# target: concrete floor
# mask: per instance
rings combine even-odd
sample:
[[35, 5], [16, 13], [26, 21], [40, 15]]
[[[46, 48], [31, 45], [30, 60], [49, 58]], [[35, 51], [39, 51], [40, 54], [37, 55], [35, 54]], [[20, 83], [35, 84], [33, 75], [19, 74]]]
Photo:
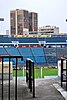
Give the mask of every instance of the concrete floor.
[[[67, 99], [66, 99], [61, 95], [63, 94], [59, 92], [61, 91], [58, 91], [60, 84], [60, 80], [58, 79], [42, 79], [38, 80], [35, 80], [35, 87], [36, 85], [35, 89], [36, 97], [34, 98], [32, 98], [32, 94], [30, 94], [29, 90], [25, 81], [23, 80], [18, 80], [18, 92], [17, 97], [18, 99], [16, 100], [33, 100], [31, 99], [36, 100], [67, 100]], [[15, 80], [12, 80], [10, 84], [11, 84], [10, 88], [11, 86], [10, 93], [11, 93], [10, 96], [10, 100], [15, 100]], [[6, 82], [5, 80], [4, 85], [4, 98], [3, 96], [4, 100], [9, 100], [8, 97], [9, 93], [8, 95], [8, 81]], [[2, 100], [2, 86], [0, 83], [0, 100]], [[1, 80], [0, 82], [1, 84]]]

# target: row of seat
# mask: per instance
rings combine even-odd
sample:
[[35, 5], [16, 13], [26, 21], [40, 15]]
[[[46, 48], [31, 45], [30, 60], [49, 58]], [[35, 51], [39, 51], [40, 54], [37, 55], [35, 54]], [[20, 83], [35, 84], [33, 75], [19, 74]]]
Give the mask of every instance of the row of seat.
[[[46, 61], [45, 58], [43, 50], [43, 48], [21, 48], [11, 47], [7, 47], [5, 48], [0, 48], [0, 55], [9, 55], [10, 57], [10, 55], [14, 56], [18, 56], [19, 55], [23, 56], [23, 60], [22, 62], [19, 58], [19, 63], [25, 63], [27, 58], [28, 58], [32, 59], [35, 63], [36, 64], [45, 64]], [[13, 63], [15, 63], [15, 60], [13, 58]]]
[[[19, 61], [19, 63], [25, 63], [26, 62], [26, 58], [28, 58], [32, 59], [35, 63], [35, 64], [44, 65], [51, 65], [49, 64], [53, 65], [57, 65], [57, 61], [59, 60], [62, 55], [63, 57], [63, 53], [67, 51], [67, 48], [44, 48], [40, 47], [34, 48], [36, 47], [28, 48], [30, 47], [21, 48], [11, 47], [7, 47], [5, 48], [0, 48], [0, 55], [9, 55], [16, 56], [20, 55], [23, 56], [23, 60], [22, 62], [20, 58]], [[13, 60], [12, 60], [14, 64], [15, 62], [14, 58]], [[67, 56], [66, 54], [65, 56]]]
[[38, 43], [40, 41], [53, 42], [66, 42], [67, 38], [66, 36], [64, 37], [57, 37], [45, 38], [35, 38], [37, 37], [33, 38], [21, 38], [9, 37], [1, 37], [0, 39], [0, 43], [12, 43], [12, 41], [19, 41], [19, 43]]

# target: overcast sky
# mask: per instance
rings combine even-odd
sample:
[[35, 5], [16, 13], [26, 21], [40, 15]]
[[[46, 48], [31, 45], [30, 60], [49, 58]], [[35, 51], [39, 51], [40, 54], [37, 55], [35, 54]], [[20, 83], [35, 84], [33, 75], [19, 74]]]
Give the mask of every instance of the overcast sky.
[[50, 26], [54, 25], [59, 27], [60, 28], [60, 32], [67, 32], [67, 24], [65, 20], [66, 20], [67, 16], [67, 0], [0, 0], [0, 17], [3, 17], [4, 18], [4, 22], [0, 22], [0, 33], [5, 34], [7, 29], [8, 31], [10, 27], [10, 10], [15, 9], [24, 9], [30, 11], [39, 13], [38, 14], [38, 26], [41, 27], [39, 26], [52, 25]]

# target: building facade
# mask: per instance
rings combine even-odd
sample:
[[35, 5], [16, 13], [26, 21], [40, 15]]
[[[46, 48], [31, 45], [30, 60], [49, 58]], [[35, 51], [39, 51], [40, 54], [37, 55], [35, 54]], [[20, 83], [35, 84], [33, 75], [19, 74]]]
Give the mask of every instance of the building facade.
[[47, 25], [48, 26], [44, 26], [39, 28], [39, 32], [43, 34], [50, 34], [48, 33], [53, 34], [51, 33], [59, 34], [59, 27]]
[[[11, 10], [10, 13], [10, 34], [13, 36], [17, 35], [15, 36], [20, 35], [28, 35], [29, 31], [33, 31], [37, 30], [38, 26], [37, 15], [37, 13], [32, 13], [34, 14], [30, 13], [28, 12], [30, 11], [19, 9], [15, 9], [17, 10]], [[32, 15], [32, 16], [31, 17], [31, 15]]]
[[29, 30], [29, 12], [26, 10], [19, 9], [21, 10], [17, 9], [15, 10], [11, 10], [10, 13], [10, 31], [11, 35], [14, 35], [12, 36], [17, 35], [23, 35], [23, 32], [26, 31], [28, 32]]
[[30, 12], [29, 15], [29, 31], [34, 31], [32, 32], [37, 31], [38, 31], [38, 14], [33, 12]]

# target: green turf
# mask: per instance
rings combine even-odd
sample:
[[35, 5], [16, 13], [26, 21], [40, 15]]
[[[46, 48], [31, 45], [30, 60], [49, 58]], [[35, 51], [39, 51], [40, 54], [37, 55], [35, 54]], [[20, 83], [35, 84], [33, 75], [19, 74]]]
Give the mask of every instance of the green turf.
[[[20, 77], [18, 76], [23, 76], [23, 70], [19, 69], [21, 70], [17, 70], [17, 76]], [[13, 76], [16, 76], [16, 70], [13, 70]], [[24, 77], [26, 74], [26, 70], [24, 70]]]
[[[57, 76], [58, 74], [58, 69], [54, 68], [42, 68], [42, 78], [44, 78], [44, 76]], [[35, 71], [35, 78], [40, 78], [41, 77], [40, 72], [41, 74], [41, 69], [37, 68], [39, 69], [35, 69], [34, 73]], [[21, 70], [17, 70], [17, 74], [18, 78], [19, 76], [23, 76], [23, 71]], [[16, 73], [16, 72], [14, 69], [13, 74], [14, 77]], [[26, 75], [26, 70], [24, 70], [24, 75]]]
[[[58, 69], [53, 68], [49, 69], [51, 68], [43, 68], [42, 71], [42, 78], [44, 78], [44, 76], [57, 76], [58, 74]], [[35, 78], [40, 78], [41, 77], [40, 72], [41, 74], [41, 70], [39, 69], [35, 69]]]

